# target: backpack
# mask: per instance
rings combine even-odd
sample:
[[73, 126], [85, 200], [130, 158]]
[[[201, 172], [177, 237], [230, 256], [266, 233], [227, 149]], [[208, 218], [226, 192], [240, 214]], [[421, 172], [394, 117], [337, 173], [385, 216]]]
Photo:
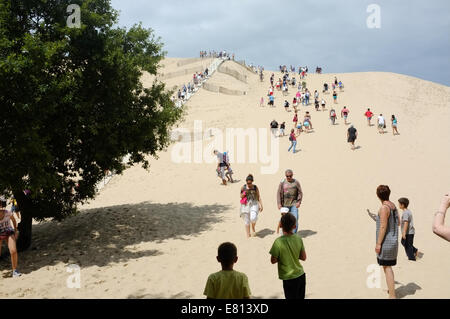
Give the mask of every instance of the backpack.
[[289, 141], [291, 141], [292, 143], [293, 139], [292, 135], [291, 134], [289, 137]]

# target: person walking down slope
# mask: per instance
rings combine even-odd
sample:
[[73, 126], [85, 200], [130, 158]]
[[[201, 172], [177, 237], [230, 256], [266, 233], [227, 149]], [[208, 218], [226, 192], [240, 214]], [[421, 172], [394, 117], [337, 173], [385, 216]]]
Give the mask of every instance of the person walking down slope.
[[297, 140], [296, 138], [295, 131], [296, 130], [292, 129], [289, 137], [289, 142], [290, 140], [291, 144], [288, 150], [289, 153], [292, 148], [293, 148], [293, 152], [295, 155], [296, 151]]
[[277, 192], [277, 203], [279, 211], [283, 207], [289, 208], [289, 212], [296, 218], [296, 226], [293, 233], [297, 233], [298, 227], [298, 219], [299, 215], [298, 211], [302, 202], [303, 194], [301, 186], [299, 181], [293, 178], [293, 170], [289, 169], [285, 171], [285, 177], [280, 183]]

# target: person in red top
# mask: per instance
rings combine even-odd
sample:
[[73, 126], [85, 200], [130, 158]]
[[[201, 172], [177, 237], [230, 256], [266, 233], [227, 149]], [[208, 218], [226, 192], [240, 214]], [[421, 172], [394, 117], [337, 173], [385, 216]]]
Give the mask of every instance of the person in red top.
[[373, 114], [370, 110], [370, 109], [369, 107], [365, 113], [366, 119], [367, 117], [368, 125], [371, 126], [371, 120], [373, 116]]
[[298, 119], [298, 115], [296, 110], [295, 113], [293, 120], [294, 124], [294, 127], [297, 127]]
[[293, 148], [293, 152], [295, 155], [296, 151], [296, 148], [297, 142], [295, 134], [295, 130], [293, 129], [292, 129], [290, 134], [289, 139], [291, 143], [291, 145], [288, 150], [289, 153], [292, 148]]

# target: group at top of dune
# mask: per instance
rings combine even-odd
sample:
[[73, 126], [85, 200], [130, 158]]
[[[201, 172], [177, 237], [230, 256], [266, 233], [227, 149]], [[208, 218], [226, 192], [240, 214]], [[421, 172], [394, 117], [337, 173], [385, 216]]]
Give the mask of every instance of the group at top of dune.
[[[288, 299], [305, 299], [306, 274], [299, 260], [306, 261], [306, 251], [301, 237], [296, 234], [299, 227], [299, 211], [303, 197], [303, 191], [299, 181], [293, 178], [293, 170], [288, 169], [276, 192], [278, 208], [281, 214], [281, 218], [276, 227], [276, 235], [281, 227], [283, 231], [282, 236], [276, 239], [270, 251], [271, 263], [278, 263], [278, 276], [283, 282], [284, 295]], [[376, 242], [375, 251], [378, 264], [383, 267], [387, 283], [389, 298], [396, 298], [393, 268], [397, 263], [399, 226], [401, 233], [401, 241], [408, 259], [414, 261], [422, 255], [414, 245], [414, 237], [415, 231], [412, 213], [409, 209], [409, 199], [404, 197], [398, 199], [399, 208], [403, 211], [402, 217], [399, 215], [395, 204], [389, 199], [391, 191], [387, 185], [378, 185], [376, 194], [381, 204], [378, 214], [373, 214], [367, 209], [368, 214], [376, 223]], [[217, 259], [222, 265], [222, 271], [209, 275], [204, 294], [209, 298], [249, 298], [251, 294], [247, 275], [233, 270], [233, 264], [237, 262], [237, 247], [231, 243], [224, 243], [219, 246]], [[255, 237], [258, 215], [264, 210], [260, 190], [254, 183], [253, 175], [249, 174], [244, 185], [240, 189], [240, 216], [244, 221], [247, 238]], [[289, 137], [291, 144], [288, 151], [292, 149], [296, 152], [296, 138], [305, 130], [308, 134], [313, 129], [310, 112], [306, 111], [304, 120], [299, 122], [297, 106], [301, 102], [306, 108], [309, 104], [310, 93], [304, 82], [299, 85], [297, 93], [293, 100], [293, 106], [295, 114], [293, 119], [294, 125]], [[444, 196], [439, 211], [434, 215], [433, 232], [450, 242], [450, 228], [444, 226], [445, 213], [450, 205], [450, 192]], [[214, 150], [218, 160], [217, 172], [224, 186], [229, 181], [233, 183], [232, 171], [227, 154]], [[355, 150], [354, 143], [357, 137], [357, 130], [347, 122], [350, 111], [345, 105], [340, 112], [345, 124], [351, 126], [347, 131], [347, 140]], [[285, 67], [279, 67], [284, 76], [276, 84], [277, 90], [287, 94], [289, 85], [296, 86], [295, 78], [291, 79]], [[286, 122], [280, 124], [274, 119], [270, 124], [273, 136], [277, 136], [278, 127], [280, 128], [279, 137], [285, 136]], [[343, 92], [344, 84], [335, 77], [332, 84], [334, 104], [338, 104], [336, 88]], [[268, 92], [269, 104], [274, 107], [274, 73], [270, 78], [271, 85]], [[385, 133], [386, 121], [381, 113], [377, 120], [379, 134]], [[336, 124], [336, 111], [332, 106], [328, 114], [332, 125]], [[368, 108], [364, 115], [367, 119], [368, 126], [372, 126], [373, 112]], [[396, 116], [392, 115], [391, 120], [393, 135], [398, 135]], [[319, 111], [319, 93], [315, 89], [314, 96], [315, 110]], [[307, 69], [301, 68], [301, 79], [307, 76]], [[328, 84], [324, 83], [323, 94], [328, 93]], [[326, 101], [321, 99], [322, 111], [325, 111]], [[289, 102], [285, 100], [284, 107], [289, 111]], [[260, 68], [260, 79], [264, 78], [262, 68]], [[264, 106], [264, 100], [262, 96], [260, 106]], [[291, 66], [291, 71], [296, 71]]]

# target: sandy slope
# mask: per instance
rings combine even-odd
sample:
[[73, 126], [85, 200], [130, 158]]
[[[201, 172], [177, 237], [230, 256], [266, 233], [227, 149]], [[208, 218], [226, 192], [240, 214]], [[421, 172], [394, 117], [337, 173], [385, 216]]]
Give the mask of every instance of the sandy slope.
[[[416, 245], [425, 255], [417, 262], [409, 262], [401, 246], [395, 271], [398, 296], [409, 298], [450, 298], [450, 270], [449, 244], [431, 233], [431, 220], [443, 193], [450, 188], [450, 135], [450, 88], [404, 75], [371, 73], [336, 74], [345, 83], [345, 91], [339, 94], [337, 111], [347, 104], [350, 110], [349, 119], [359, 131], [357, 144], [361, 148], [352, 152], [346, 142], [346, 128], [341, 119], [334, 128], [329, 124], [327, 112], [315, 112], [314, 106], [300, 107], [301, 115], [308, 109], [312, 114], [314, 133], [302, 134], [299, 139], [300, 153], [287, 153], [288, 137], [280, 140], [280, 166], [275, 174], [261, 175], [260, 164], [234, 163], [235, 177], [242, 181], [223, 188], [214, 174], [215, 163], [175, 164], [171, 158], [172, 146], [153, 162], [149, 173], [138, 167], [129, 168], [122, 176], [115, 176], [94, 202], [85, 206], [80, 214], [59, 224], [50, 222], [34, 226], [35, 249], [20, 255], [21, 270], [26, 274], [18, 279], [9, 278], [9, 263], [1, 261], [0, 297], [55, 298], [201, 298], [207, 276], [221, 266], [215, 260], [217, 245], [229, 240], [238, 246], [239, 260], [235, 268], [247, 273], [254, 298], [283, 298], [282, 285], [277, 276], [276, 266], [270, 264], [268, 252], [276, 236], [274, 231], [278, 217], [275, 192], [286, 168], [292, 168], [304, 188], [304, 200], [300, 214], [300, 227], [309, 259], [303, 263], [307, 276], [307, 298], [386, 298], [384, 275], [381, 276], [381, 289], [369, 289], [366, 285], [368, 266], [375, 263], [375, 223], [365, 214], [368, 207], [375, 213], [379, 205], [374, 191], [381, 182], [391, 187], [393, 201], [404, 195], [410, 199], [416, 227]], [[276, 91], [276, 108], [259, 107], [259, 98], [266, 95], [270, 73], [266, 72], [266, 82], [260, 83], [258, 77], [232, 62], [227, 62], [228, 66], [248, 75], [247, 85], [225, 74], [216, 74], [211, 80], [233, 89], [248, 90], [247, 96], [232, 96], [200, 90], [187, 104], [189, 116], [180, 126], [192, 130], [194, 120], [203, 120], [203, 127], [232, 128], [267, 128], [270, 120], [286, 121], [291, 128], [293, 113], [286, 113], [281, 105], [285, 98]], [[239, 189], [249, 171], [255, 175], [255, 183], [260, 188], [265, 209], [258, 222], [258, 238], [246, 239], [242, 220], [238, 217]], [[368, 127], [363, 114], [367, 107], [388, 117], [393, 113], [398, 117], [400, 136], [393, 136], [388, 125], [389, 134], [379, 135], [374, 127]], [[73, 263], [81, 265], [81, 289], [68, 289], [66, 266]], [[320, 90], [324, 81], [331, 82], [335, 74], [308, 75], [306, 81], [311, 91]], [[175, 59], [165, 66], [172, 71], [195, 66], [190, 64], [178, 67]], [[181, 84], [190, 80], [189, 76], [171, 80], [171, 85]], [[325, 98], [329, 106], [333, 101], [329, 93]], [[288, 98], [291, 103], [293, 89]]]

